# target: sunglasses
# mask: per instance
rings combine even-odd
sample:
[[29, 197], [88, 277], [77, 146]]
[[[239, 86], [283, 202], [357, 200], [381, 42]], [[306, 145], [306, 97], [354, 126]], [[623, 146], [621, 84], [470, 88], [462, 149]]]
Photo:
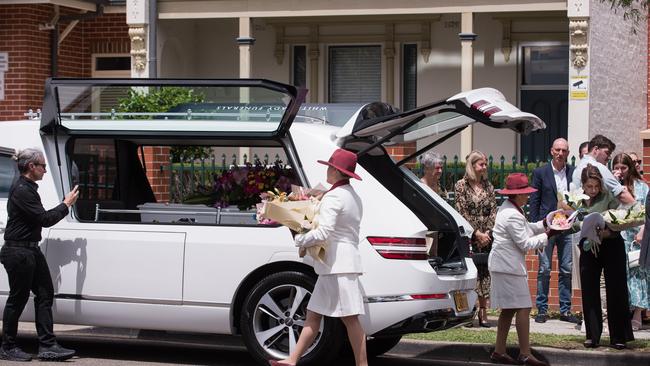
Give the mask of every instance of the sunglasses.
[[34, 163], [33, 162], [34, 166], [42, 166], [44, 170], [45, 168], [46, 170], [47, 164], [35, 163]]

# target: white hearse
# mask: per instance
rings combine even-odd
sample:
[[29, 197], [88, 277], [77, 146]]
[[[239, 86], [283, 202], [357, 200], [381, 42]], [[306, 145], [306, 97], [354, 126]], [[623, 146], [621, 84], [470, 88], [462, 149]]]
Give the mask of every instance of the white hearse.
[[[325, 180], [326, 167], [315, 160], [326, 159], [339, 146], [358, 154], [358, 172], [364, 180], [352, 182], [364, 203], [360, 248], [364, 270], [362, 278], [366, 311], [361, 321], [369, 337], [368, 352], [377, 356], [394, 346], [403, 334], [441, 330], [469, 322], [474, 314], [476, 269], [468, 255], [468, 241], [473, 229], [451, 206], [421, 182], [404, 164], [475, 122], [525, 133], [546, 127], [539, 118], [514, 108], [497, 90], [486, 88], [471, 91], [403, 113], [383, 103], [370, 103], [353, 112], [341, 128], [305, 112], [298, 115], [306, 91], [291, 86], [264, 80], [49, 79], [41, 119], [0, 123], [0, 146], [12, 149], [39, 147], [46, 152], [48, 172], [38, 186], [46, 209], [58, 204], [75, 183], [80, 185], [81, 195], [70, 215], [53, 227], [44, 229], [41, 250], [46, 254], [55, 286], [55, 323], [240, 335], [256, 361], [285, 357], [294, 346], [305, 317], [305, 309], [316, 279], [309, 258], [300, 258], [287, 227], [250, 222], [251, 213], [213, 207], [215, 203], [190, 204], [165, 190], [174, 184], [172, 151], [237, 151], [252, 157], [254, 152], [279, 156], [293, 183], [311, 187]], [[345, 338], [342, 325], [336, 319], [324, 319], [321, 332], [305, 357], [304, 363], [322, 362], [338, 354]], [[156, 90], [183, 90], [195, 100], [160, 111], [128, 109], [128, 102]], [[437, 136], [434, 142], [404, 160], [394, 161], [387, 153], [385, 145], [414, 141], [427, 136]], [[5, 273], [0, 270], [0, 304], [4, 304], [9, 290]], [[11, 164], [1, 164], [1, 176], [15, 176]], [[33, 308], [27, 305], [23, 320], [33, 320]], [[209, 200], [213, 186], [202, 186]], [[236, 160], [227, 169], [238, 169]]]

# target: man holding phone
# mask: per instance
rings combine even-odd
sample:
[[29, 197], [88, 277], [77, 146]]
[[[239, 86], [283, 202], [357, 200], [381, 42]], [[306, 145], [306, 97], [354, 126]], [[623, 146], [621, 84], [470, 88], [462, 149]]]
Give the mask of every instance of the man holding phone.
[[32, 356], [21, 350], [16, 343], [18, 321], [29, 298], [30, 291], [34, 293], [35, 322], [39, 343], [38, 357], [43, 360], [52, 360], [61, 361], [74, 357], [75, 351], [61, 347], [57, 342], [53, 330], [52, 308], [54, 296], [53, 285], [46, 259], [39, 247], [42, 228], [52, 226], [69, 214], [69, 209], [76, 201], [79, 194], [77, 185], [66, 195], [62, 203], [47, 212], [43, 207], [36, 182], [42, 179], [47, 170], [43, 152], [32, 147], [21, 151], [14, 157], [21, 175], [11, 186], [7, 204], [8, 220], [4, 235], [5, 242], [0, 252], [0, 260], [8, 275], [10, 291], [3, 313], [3, 326], [2, 345], [0, 349], [0, 359], [15, 361], [30, 361]]

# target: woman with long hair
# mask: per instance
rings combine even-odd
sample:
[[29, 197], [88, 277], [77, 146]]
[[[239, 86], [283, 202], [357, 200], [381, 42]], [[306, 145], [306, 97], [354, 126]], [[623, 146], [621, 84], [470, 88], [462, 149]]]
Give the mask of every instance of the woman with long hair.
[[[650, 309], [650, 272], [638, 266], [631, 268], [628, 267], [627, 277], [630, 300], [630, 306], [633, 311], [631, 323], [633, 330], [640, 330], [642, 326], [641, 312], [645, 309]], [[642, 178], [635, 166], [635, 161], [627, 154], [622, 153], [615, 156], [612, 162], [612, 167], [614, 175], [619, 177], [622, 183], [634, 197], [639, 204], [644, 205], [649, 189], [647, 184]], [[640, 242], [643, 235], [643, 227], [635, 227], [620, 232], [625, 244], [626, 254], [631, 251], [640, 249]]]
[[455, 199], [457, 211], [472, 225], [474, 231], [471, 240], [471, 247], [474, 259], [478, 272], [476, 291], [478, 295], [479, 306], [478, 317], [479, 325], [483, 327], [489, 327], [486, 308], [490, 293], [490, 274], [487, 267], [487, 258], [491, 248], [492, 238], [491, 231], [494, 225], [497, 209], [496, 199], [494, 189], [487, 176], [487, 158], [482, 152], [474, 150], [467, 156], [464, 177], [455, 183]]
[[[602, 333], [603, 325], [600, 291], [600, 277], [604, 270], [607, 317], [611, 346], [617, 349], [626, 349], [626, 343], [634, 339], [628, 311], [629, 298], [626, 284], [627, 278], [625, 245], [622, 237], [619, 232], [608, 230], [604, 223], [592, 225], [587, 223], [591, 215], [587, 215], [584, 221], [579, 244], [580, 252], [580, 274], [582, 289], [582, 297], [584, 320], [586, 331], [585, 347], [590, 348], [598, 347]], [[590, 198], [583, 201], [583, 208], [590, 213], [601, 213], [618, 206], [618, 200], [610, 194], [608, 190], [603, 189], [603, 178], [599, 170], [589, 163], [582, 171], [581, 180], [584, 193]], [[588, 226], [600, 226], [600, 244], [597, 251], [592, 247], [597, 244], [588, 239], [584, 229]]]

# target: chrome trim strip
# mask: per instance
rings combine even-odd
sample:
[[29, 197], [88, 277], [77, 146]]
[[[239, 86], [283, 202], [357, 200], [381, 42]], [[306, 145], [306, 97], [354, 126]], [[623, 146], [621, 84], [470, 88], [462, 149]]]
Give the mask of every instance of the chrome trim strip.
[[393, 302], [410, 301], [433, 300], [447, 300], [450, 298], [449, 295], [445, 298], [435, 299], [437, 298], [421, 299], [416, 299], [408, 295], [393, 295], [389, 296], [383, 296], [367, 297], [364, 301], [364, 303], [370, 303]]
[[[57, 299], [93, 301], [115, 302], [120, 303], [141, 304], [162, 305], [172, 305], [195, 306], [202, 306], [222, 308], [230, 308], [231, 304], [194, 301], [166, 300], [117, 297], [68, 294], [57, 294], [53, 297]], [[8, 296], [10, 292], [6, 291], [0, 291], [0, 296]]]

